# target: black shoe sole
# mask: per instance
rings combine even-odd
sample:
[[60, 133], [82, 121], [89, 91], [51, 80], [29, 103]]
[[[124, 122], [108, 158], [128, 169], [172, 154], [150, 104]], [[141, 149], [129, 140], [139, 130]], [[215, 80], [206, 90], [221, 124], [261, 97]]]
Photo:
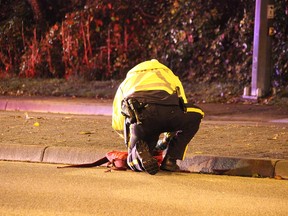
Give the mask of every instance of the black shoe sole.
[[178, 172], [180, 171], [180, 167], [177, 165], [176, 160], [174, 161], [171, 160], [169, 156], [167, 158], [167, 155], [166, 155], [160, 167], [161, 170], [173, 172]]
[[159, 170], [159, 168], [157, 160], [154, 158], [152, 156], [149, 151], [149, 149], [146, 143], [142, 141], [140, 141], [136, 144], [136, 148], [140, 158], [142, 165], [146, 172], [152, 175], [155, 175]]
[[160, 169], [164, 171], [175, 172], [180, 172], [181, 171], [179, 167], [172, 167], [164, 166], [160, 166]]

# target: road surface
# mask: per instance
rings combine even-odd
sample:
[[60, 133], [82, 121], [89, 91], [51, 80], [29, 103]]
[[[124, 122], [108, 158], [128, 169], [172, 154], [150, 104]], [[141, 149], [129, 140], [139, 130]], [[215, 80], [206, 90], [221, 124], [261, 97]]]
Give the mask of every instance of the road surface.
[[0, 161], [0, 215], [6, 216], [15, 215], [27, 215], [31, 216], [48, 215], [67, 215], [71, 216], [92, 215], [166, 215], [250, 215], [270, 215], [284, 216], [288, 215], [288, 181], [264, 178], [252, 178], [182, 173], [160, 172], [153, 176], [143, 173], [137, 173], [130, 171], [116, 171], [108, 172], [105, 167], [77, 169], [73, 168], [57, 169], [57, 165], [51, 164]]

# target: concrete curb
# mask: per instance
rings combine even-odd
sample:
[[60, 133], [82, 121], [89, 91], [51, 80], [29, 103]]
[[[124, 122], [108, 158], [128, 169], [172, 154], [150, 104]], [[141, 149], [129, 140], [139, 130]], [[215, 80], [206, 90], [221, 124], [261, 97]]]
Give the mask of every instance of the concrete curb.
[[11, 161], [15, 161], [38, 162], [48, 163], [69, 164], [77, 164], [94, 162], [100, 158], [104, 157], [106, 152], [100, 153], [96, 153], [94, 148], [80, 148], [62, 147], [46, 146], [24, 145], [0, 145], [0, 160]]
[[274, 177], [277, 178], [284, 179], [288, 180], [288, 161], [286, 160], [281, 160], [277, 162], [275, 168]]
[[94, 162], [101, 158], [105, 156], [105, 153], [103, 153], [95, 152], [95, 149], [80, 148], [62, 147], [48, 147], [45, 152], [42, 162], [47, 163], [69, 164], [76, 164], [89, 163]]
[[21, 145], [0, 145], [0, 160], [17, 161], [21, 161], [38, 162], [42, 162], [43, 157], [46, 147], [44, 146]]
[[[191, 172], [211, 174], [229, 175], [236, 176], [261, 177], [271, 177], [269, 178], [275, 177], [275, 171], [277, 163], [282, 160], [268, 159], [246, 158], [220, 157], [205, 155], [197, 155], [183, 161], [180, 165], [183, 169]], [[278, 171], [278, 174], [284, 177], [288, 174], [288, 166], [286, 170], [282, 169]]]
[[[207, 155], [196, 155], [179, 162], [180, 169], [194, 173], [200, 173], [222, 175], [253, 177], [265, 177], [281, 179], [288, 179], [288, 161], [286, 160], [244, 158], [222, 157]], [[92, 163], [105, 156], [106, 152], [100, 153], [94, 149], [80, 148], [44, 146], [22, 145], [0, 145], [0, 160], [13, 161], [38, 162], [64, 164], [71, 164]]]

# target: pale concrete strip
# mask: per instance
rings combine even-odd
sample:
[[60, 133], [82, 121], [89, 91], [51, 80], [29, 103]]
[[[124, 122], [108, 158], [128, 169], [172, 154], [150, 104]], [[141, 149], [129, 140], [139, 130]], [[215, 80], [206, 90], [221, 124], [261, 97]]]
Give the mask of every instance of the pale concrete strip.
[[[192, 172], [200, 173], [215, 174], [220, 174], [238, 176], [270, 177], [274, 177], [274, 171], [275, 165], [278, 160], [259, 159], [245, 158], [221, 157], [210, 156], [200, 155], [196, 155], [183, 161], [179, 164], [182, 169]], [[288, 172], [288, 170], [285, 171]]]
[[275, 177], [279, 177], [283, 179], [288, 179], [288, 161], [286, 160], [282, 160], [284, 161], [279, 161], [276, 163], [275, 170]]
[[107, 115], [111, 115], [112, 113], [112, 106], [108, 106], [104, 104], [83, 103], [77, 104], [79, 103], [65, 102], [56, 102], [54, 101], [52, 102], [48, 100], [42, 100], [44, 101], [38, 100], [23, 100], [19, 101], [19, 100], [9, 99], [6, 104], [5, 102], [5, 107], [3, 104], [0, 108], [4, 108], [1, 110], [12, 111], [19, 111], [42, 112], [61, 113], [72, 114], [76, 114]]
[[0, 160], [4, 160], [21, 161], [37, 162], [41, 162], [46, 148], [45, 146], [24, 145], [9, 145], [1, 144], [0, 147]]
[[6, 110], [7, 102], [7, 100], [0, 100], [0, 110]]
[[48, 163], [69, 164], [74, 164], [91, 163], [96, 161], [104, 157], [106, 152], [100, 152], [94, 149], [84, 148], [80, 148], [60, 147], [48, 147], [45, 152], [43, 159], [43, 162]]
[[276, 123], [288, 123], [288, 118], [283, 118], [285, 119], [278, 119], [272, 120], [269, 122]]

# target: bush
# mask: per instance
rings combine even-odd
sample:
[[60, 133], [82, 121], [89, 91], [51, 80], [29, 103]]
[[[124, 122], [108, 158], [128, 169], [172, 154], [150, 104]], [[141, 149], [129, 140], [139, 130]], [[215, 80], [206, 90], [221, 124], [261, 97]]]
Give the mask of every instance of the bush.
[[[151, 1], [141, 0], [132, 5], [130, 1], [117, 1], [105, 0], [91, 1], [71, 0], [68, 6], [57, 1], [32, 1], [46, 5], [48, 9], [45, 19], [47, 28], [40, 28], [32, 8], [27, 3], [17, 0], [12, 1], [0, 0], [5, 7], [1, 7], [0, 12], [2, 17], [0, 25], [1, 31], [0, 48], [0, 73], [2, 77], [15, 75], [26, 77], [54, 78], [100, 80], [121, 79], [131, 67], [140, 62], [152, 58], [157, 58], [167, 65], [177, 74], [188, 81], [209, 83], [214, 82], [225, 82], [238, 83], [241, 87], [251, 82], [253, 40], [255, 1], [248, 0], [190, 1], [181, 0], [157, 1]], [[276, 15], [274, 25], [276, 33], [273, 39], [273, 86], [283, 89], [288, 83], [288, 42], [288, 29], [287, 25], [288, 13], [287, 0], [275, 0]], [[34, 16], [34, 22], [30, 21]]]

